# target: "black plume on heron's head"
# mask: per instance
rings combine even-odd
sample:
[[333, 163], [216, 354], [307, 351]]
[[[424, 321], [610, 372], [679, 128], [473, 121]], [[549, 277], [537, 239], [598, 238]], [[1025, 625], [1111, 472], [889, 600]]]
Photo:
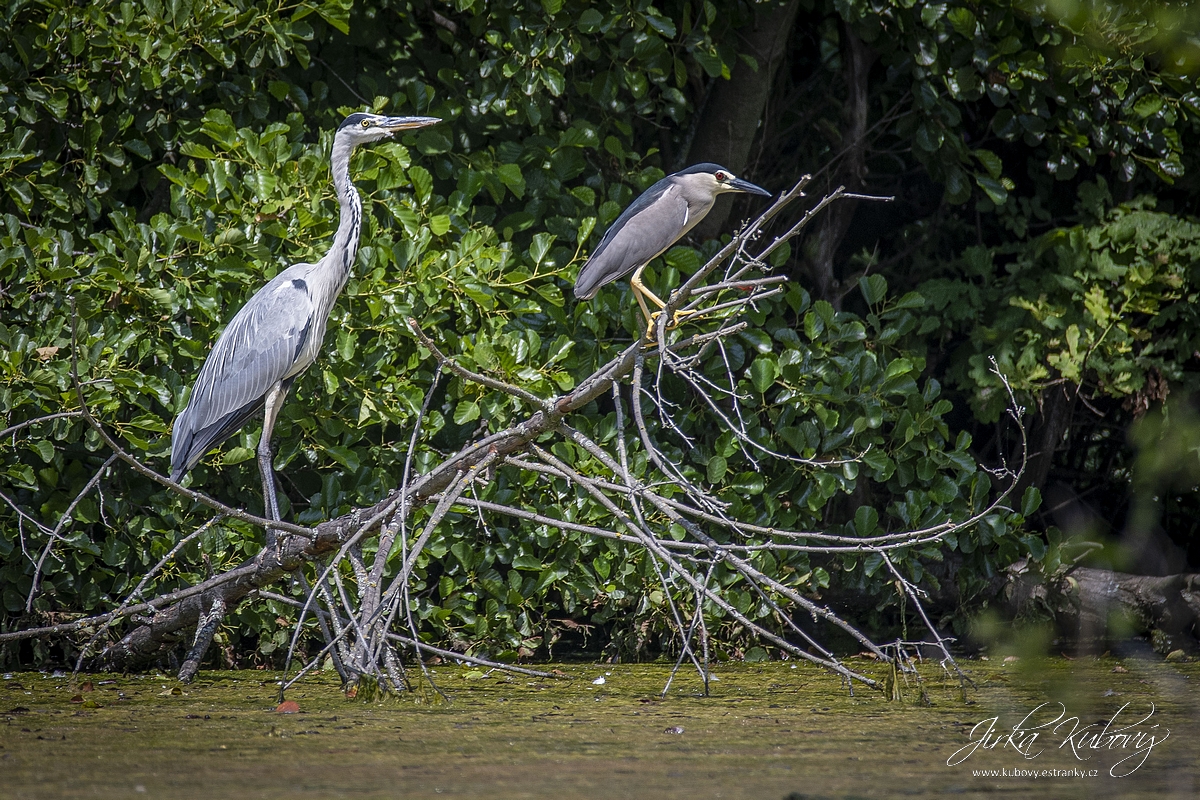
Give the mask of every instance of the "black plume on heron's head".
[[725, 168], [715, 163], [709, 162], [702, 162], [688, 167], [676, 173], [678, 175], [707, 174], [714, 174], [718, 172], [729, 172]]
[[356, 112], [347, 116], [338, 127], [339, 131], [346, 128], [354, 126], [359, 126], [364, 120], [375, 119], [376, 115], [360, 112]]

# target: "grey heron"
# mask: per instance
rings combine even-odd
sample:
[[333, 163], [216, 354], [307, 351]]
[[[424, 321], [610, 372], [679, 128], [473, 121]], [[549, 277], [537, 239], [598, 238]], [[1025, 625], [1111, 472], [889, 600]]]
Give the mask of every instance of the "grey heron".
[[[280, 409], [295, 378], [317, 359], [332, 306], [346, 283], [354, 263], [361, 233], [362, 201], [350, 178], [349, 162], [352, 151], [358, 145], [389, 138], [398, 132], [424, 127], [441, 121], [433, 117], [392, 117], [356, 112], [346, 117], [335, 133], [331, 153], [332, 177], [340, 209], [340, 220], [330, 249], [316, 264], [300, 263], [289, 267], [270, 280], [237, 312], [216, 341], [197, 378], [186, 407], [174, 422], [172, 438], [171, 479], [178, 482], [209, 450], [231, 436], [262, 409], [264, 426], [256, 452], [267, 514], [276, 522], [280, 519], [272, 465], [271, 436]], [[268, 546], [274, 543], [273, 531], [267, 528]]]
[[729, 192], [741, 192], [770, 197], [771, 193], [756, 185], [736, 177], [728, 170], [714, 163], [701, 163], [664, 177], [639, 196], [614, 222], [578, 274], [574, 288], [575, 297], [584, 301], [595, 296], [601, 287], [632, 272], [631, 286], [649, 327], [654, 319], [643, 298], [648, 299], [661, 310], [665, 303], [643, 285], [641, 275], [647, 264], [688, 233], [710, 211], [717, 196]]

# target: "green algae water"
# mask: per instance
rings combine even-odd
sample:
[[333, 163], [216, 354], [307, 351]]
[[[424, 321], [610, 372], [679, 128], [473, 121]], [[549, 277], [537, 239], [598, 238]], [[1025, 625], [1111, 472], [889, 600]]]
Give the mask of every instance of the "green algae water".
[[[22, 673], [5, 674], [0, 689], [0, 798], [483, 798], [825, 798], [954, 796], [1194, 798], [1200, 795], [1200, 664], [1103, 657], [960, 662], [975, 686], [965, 688], [936, 662], [918, 664], [921, 679], [900, 677], [897, 698], [856, 685], [852, 692], [824, 670], [792, 662], [715, 665], [707, 698], [696, 672], [679, 671], [665, 699], [660, 697], [671, 667], [657, 664], [549, 665], [555, 677], [543, 679], [458, 666], [434, 666], [432, 676], [449, 700], [427, 691], [377, 702], [347, 699], [331, 674], [308, 679], [287, 692], [298, 713], [278, 713], [278, 675], [265, 672], [204, 672], [187, 687], [162, 675], [123, 676]], [[864, 660], [854, 667], [886, 679], [881, 666]]]

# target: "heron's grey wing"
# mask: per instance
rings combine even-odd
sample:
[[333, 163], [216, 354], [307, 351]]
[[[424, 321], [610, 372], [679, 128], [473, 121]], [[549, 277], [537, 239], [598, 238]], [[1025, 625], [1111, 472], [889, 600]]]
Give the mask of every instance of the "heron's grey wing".
[[688, 205], [676, 185], [667, 178], [655, 184], [628, 207], [607, 231], [600, 244], [579, 272], [574, 289], [575, 296], [580, 300], [592, 298], [600, 287], [631, 272], [665, 251], [686, 232], [688, 221]]
[[179, 477], [193, 466], [207, 451], [237, 430], [262, 407], [266, 393], [274, 385], [299, 371], [297, 361], [314, 327], [316, 310], [303, 276], [306, 265], [298, 265], [282, 273], [257, 292], [234, 317], [217, 340], [196, 381], [187, 406], [174, 423], [172, 447], [172, 474]]

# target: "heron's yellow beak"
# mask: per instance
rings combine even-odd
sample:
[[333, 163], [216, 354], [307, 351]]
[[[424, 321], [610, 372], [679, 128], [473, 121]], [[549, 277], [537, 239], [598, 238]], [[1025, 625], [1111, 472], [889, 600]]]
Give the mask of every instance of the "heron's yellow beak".
[[440, 118], [430, 117], [388, 117], [377, 126], [391, 133], [431, 126], [442, 121]]

